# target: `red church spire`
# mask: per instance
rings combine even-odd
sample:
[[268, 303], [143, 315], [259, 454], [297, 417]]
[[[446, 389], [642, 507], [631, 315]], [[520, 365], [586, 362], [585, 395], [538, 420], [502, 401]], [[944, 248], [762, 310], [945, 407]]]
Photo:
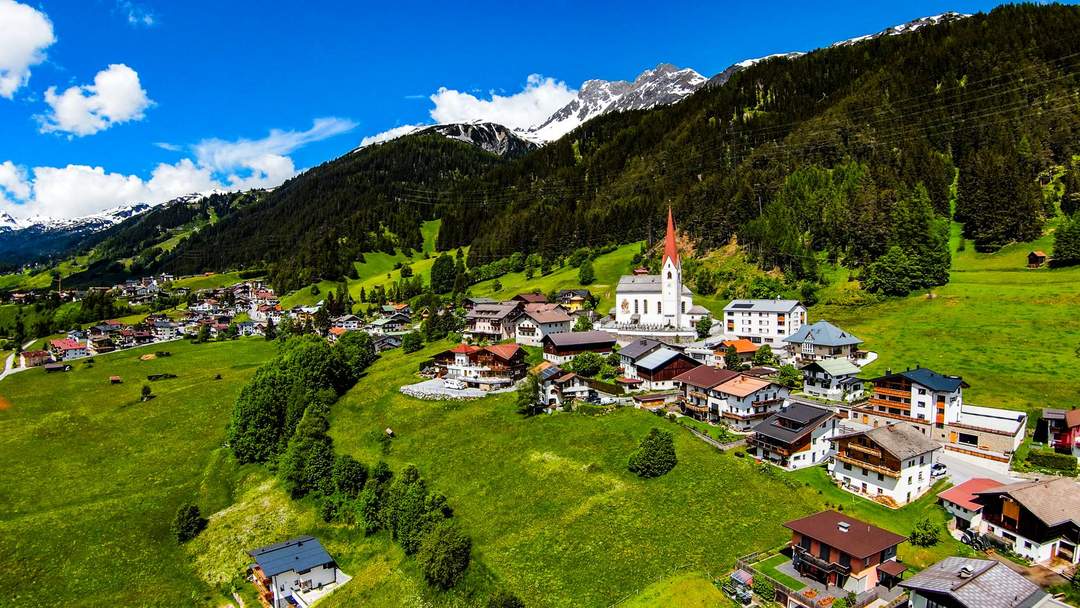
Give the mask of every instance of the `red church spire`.
[[675, 233], [675, 228], [672, 214], [670, 206], [668, 210], [667, 227], [664, 249], [664, 255], [661, 262], [662, 266], [668, 258], [671, 258], [674, 264], [679, 265], [679, 255], [676, 242]]

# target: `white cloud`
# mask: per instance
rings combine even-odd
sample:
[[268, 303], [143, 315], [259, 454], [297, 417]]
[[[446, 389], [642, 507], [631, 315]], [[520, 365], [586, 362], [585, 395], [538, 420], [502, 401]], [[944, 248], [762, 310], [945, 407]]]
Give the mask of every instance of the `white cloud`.
[[175, 152], [180, 152], [183, 148], [179, 145], [166, 142], [155, 142], [153, 145], [157, 147], [168, 151]]
[[41, 132], [61, 132], [80, 137], [96, 133], [117, 124], [144, 118], [144, 111], [153, 104], [140, 84], [139, 77], [135, 70], [123, 64], [113, 64], [96, 74], [93, 85], [73, 86], [58, 94], [55, 87], [49, 87], [45, 93], [45, 101], [52, 109], [51, 113], [37, 117], [41, 125]]
[[173, 164], [161, 163], [154, 168], [149, 178], [108, 171], [102, 166], [70, 165], [63, 167], [34, 167], [30, 172], [9, 161], [0, 163], [0, 207], [18, 217], [75, 217], [134, 202], [161, 203], [185, 194], [214, 189], [239, 190], [274, 187], [297, 173], [293, 160], [286, 155], [305, 145], [351, 130], [356, 125], [352, 121], [338, 118], [315, 119], [312, 128], [303, 131], [272, 130], [267, 137], [255, 140], [242, 139], [231, 141], [216, 139], [205, 140], [191, 147], [196, 158], [185, 158]]
[[[489, 91], [487, 98], [478, 97], [472, 93], [442, 87], [435, 93], [429, 96], [434, 105], [430, 112], [431, 119], [438, 124], [484, 121], [497, 123], [512, 129], [526, 129], [541, 123], [576, 97], [577, 91], [567, 86], [565, 82], [535, 74], [529, 75], [523, 90], [511, 95], [503, 95], [493, 90]], [[425, 125], [405, 125], [363, 138], [361, 145], [383, 142], [407, 134], [411, 130]]]
[[27, 5], [10, 0], [0, 0], [0, 97], [12, 99], [16, 91], [28, 82], [30, 75], [30, 68], [45, 61], [45, 50], [56, 41], [51, 22], [45, 14]]
[[141, 4], [127, 0], [117, 0], [116, 5], [118, 11], [125, 15], [129, 24], [135, 27], [153, 27], [157, 22], [156, 17], [149, 8]]

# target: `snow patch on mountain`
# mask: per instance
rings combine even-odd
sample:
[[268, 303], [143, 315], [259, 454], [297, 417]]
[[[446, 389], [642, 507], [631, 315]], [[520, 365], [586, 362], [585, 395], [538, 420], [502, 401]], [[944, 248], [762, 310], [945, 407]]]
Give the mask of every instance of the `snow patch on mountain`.
[[951, 22], [972, 16], [971, 15], [954, 12], [947, 12], [941, 14], [917, 19], [895, 26], [886, 29], [874, 34], [864, 35], [833, 43], [830, 47], [841, 47], [848, 46], [887, 36], [901, 35], [913, 32], [925, 26]]
[[537, 144], [524, 138], [502, 125], [489, 122], [478, 121], [470, 123], [458, 123], [439, 125], [413, 130], [414, 134], [428, 132], [440, 134], [448, 138], [475, 145], [489, 152], [508, 158], [516, 158], [536, 148]]

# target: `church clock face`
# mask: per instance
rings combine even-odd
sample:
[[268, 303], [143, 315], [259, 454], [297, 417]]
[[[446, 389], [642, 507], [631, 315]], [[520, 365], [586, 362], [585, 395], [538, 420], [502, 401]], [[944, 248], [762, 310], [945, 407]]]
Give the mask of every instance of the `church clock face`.
[[629, 303], [628, 299], [624, 299], [621, 303], [621, 308], [622, 312], [627, 313], [629, 312], [630, 303]]

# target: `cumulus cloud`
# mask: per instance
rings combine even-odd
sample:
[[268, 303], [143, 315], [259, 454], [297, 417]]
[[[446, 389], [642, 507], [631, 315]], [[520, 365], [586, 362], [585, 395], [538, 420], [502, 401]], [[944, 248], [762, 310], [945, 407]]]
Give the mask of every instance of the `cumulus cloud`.
[[64, 167], [38, 167], [28, 170], [7, 161], [0, 164], [0, 207], [14, 216], [75, 217], [134, 202], [157, 204], [189, 193], [214, 189], [237, 190], [274, 187], [297, 173], [293, 160], [286, 155], [305, 145], [351, 130], [356, 125], [352, 121], [338, 118], [319, 118], [310, 129], [299, 131], [272, 130], [266, 138], [233, 140], [209, 139], [190, 147], [195, 158], [185, 158], [173, 164], [158, 163], [147, 180], [139, 176], [107, 171], [104, 167], [72, 164]]
[[142, 87], [137, 72], [124, 64], [112, 64], [95, 75], [93, 84], [71, 87], [58, 94], [55, 87], [49, 87], [45, 93], [45, 100], [52, 112], [37, 117], [43, 133], [58, 132], [80, 137], [94, 134], [117, 124], [144, 118], [144, 111], [153, 104]]
[[[479, 97], [473, 93], [442, 87], [428, 97], [434, 105], [430, 112], [431, 119], [437, 124], [483, 121], [494, 122], [513, 129], [527, 129], [542, 122], [574, 99], [578, 93], [564, 82], [537, 74], [528, 75], [525, 86], [519, 93], [504, 95], [492, 90], [488, 92], [486, 97]], [[363, 138], [361, 145], [380, 142], [399, 137], [422, 125], [405, 125]]]
[[28, 82], [32, 66], [39, 64], [45, 60], [45, 50], [56, 41], [51, 22], [45, 14], [27, 5], [10, 0], [0, 0], [0, 96], [12, 99], [16, 91]]

